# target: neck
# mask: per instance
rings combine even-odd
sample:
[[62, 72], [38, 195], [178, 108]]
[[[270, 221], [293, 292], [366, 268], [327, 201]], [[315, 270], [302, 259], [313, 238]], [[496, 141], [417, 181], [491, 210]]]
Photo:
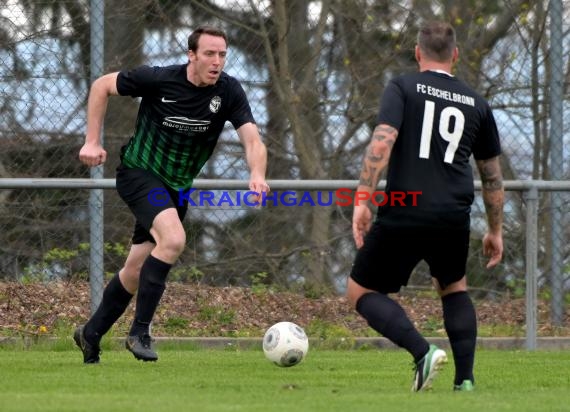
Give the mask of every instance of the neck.
[[434, 71], [439, 70], [451, 74], [452, 68], [452, 64], [449, 62], [442, 62], [444, 63], [437, 62], [433, 62], [429, 61], [431, 62], [424, 62], [419, 64], [419, 70], [420, 72], [427, 71]]
[[190, 62], [189, 62], [186, 69], [187, 75], [187, 79], [188, 81], [196, 86], [198, 86], [195, 81], [195, 76], [193, 70], [192, 70]]

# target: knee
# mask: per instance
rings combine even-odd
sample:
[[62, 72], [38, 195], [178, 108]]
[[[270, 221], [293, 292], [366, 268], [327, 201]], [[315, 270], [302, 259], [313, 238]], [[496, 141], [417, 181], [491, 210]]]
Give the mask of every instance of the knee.
[[166, 235], [161, 237], [157, 239], [157, 248], [161, 250], [161, 252], [167, 255], [173, 259], [176, 259], [183, 251], [185, 246], [186, 240], [186, 235], [183, 229], [178, 230], [174, 230]]
[[120, 280], [123, 286], [129, 293], [133, 294], [137, 291], [139, 283], [141, 267], [142, 265], [137, 266], [130, 264], [126, 264], [119, 273]]
[[127, 260], [124, 265], [121, 271], [121, 279], [131, 282], [138, 282], [138, 281], [142, 267], [144, 261], [138, 262], [132, 262]]
[[440, 297], [442, 298], [448, 295], [456, 293], [465, 292], [467, 291], [467, 285], [466, 276], [463, 276], [460, 280], [447, 285], [442, 288], [437, 280], [434, 277], [433, 282]]

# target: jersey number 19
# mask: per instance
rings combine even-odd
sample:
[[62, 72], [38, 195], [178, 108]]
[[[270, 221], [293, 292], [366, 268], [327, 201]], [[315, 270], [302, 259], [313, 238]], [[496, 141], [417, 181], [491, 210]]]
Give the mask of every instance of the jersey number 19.
[[[449, 142], [444, 157], [444, 162], [451, 164], [453, 161], [455, 153], [457, 149], [464, 130], [465, 118], [463, 112], [456, 107], [448, 106], [441, 111], [439, 118], [439, 134], [443, 140]], [[426, 99], [425, 104], [420, 144], [419, 158], [429, 159], [435, 112], [435, 103]], [[454, 119], [452, 131], [450, 128], [452, 119]]]

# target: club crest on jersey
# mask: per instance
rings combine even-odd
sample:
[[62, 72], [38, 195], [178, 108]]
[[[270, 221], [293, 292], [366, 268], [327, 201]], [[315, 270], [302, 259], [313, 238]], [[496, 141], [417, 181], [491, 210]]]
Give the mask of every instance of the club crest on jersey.
[[212, 113], [216, 113], [219, 111], [221, 104], [221, 98], [218, 96], [214, 96], [211, 100], [209, 106], [209, 108]]

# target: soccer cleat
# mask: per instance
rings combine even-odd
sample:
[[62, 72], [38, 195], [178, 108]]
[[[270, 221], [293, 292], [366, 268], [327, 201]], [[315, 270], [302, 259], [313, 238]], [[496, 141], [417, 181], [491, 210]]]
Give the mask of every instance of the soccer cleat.
[[76, 344], [81, 350], [83, 354], [85, 364], [92, 364], [99, 363], [100, 359], [99, 354], [100, 356], [101, 351], [99, 345], [93, 345], [88, 342], [85, 338], [84, 333], [84, 326], [80, 326], [75, 329], [73, 338]]
[[152, 340], [151, 335], [145, 334], [143, 335], [136, 335], [128, 336], [126, 340], [126, 347], [129, 351], [133, 353], [134, 357], [138, 360], [149, 361], [157, 361], [158, 357], [157, 353], [153, 350], [152, 345]]
[[442, 369], [443, 364], [447, 363], [447, 357], [446, 353], [431, 343], [428, 353], [415, 365], [415, 379], [412, 387], [412, 391], [416, 392], [432, 388], [431, 384], [438, 372], [438, 371]]
[[454, 391], [466, 391], [464, 392], [474, 391], [474, 385], [472, 381], [470, 380], [465, 380], [459, 385], [454, 385]]

